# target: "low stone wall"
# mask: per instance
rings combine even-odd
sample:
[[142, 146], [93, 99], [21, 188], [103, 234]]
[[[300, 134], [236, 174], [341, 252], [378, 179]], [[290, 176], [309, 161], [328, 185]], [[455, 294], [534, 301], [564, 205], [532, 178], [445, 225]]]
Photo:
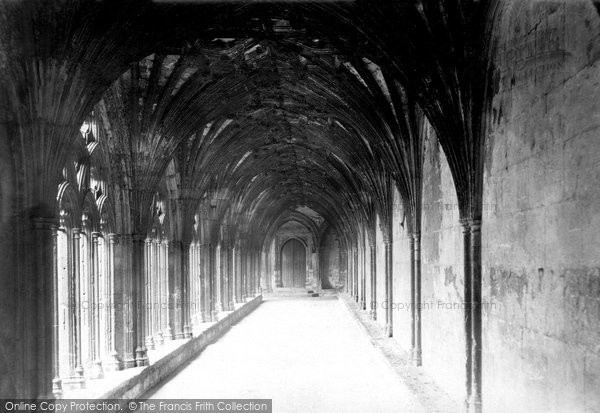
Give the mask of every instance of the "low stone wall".
[[170, 376], [186, 363], [196, 357], [209, 345], [215, 342], [226, 333], [229, 329], [259, 306], [262, 301], [262, 295], [259, 295], [204, 331], [198, 336], [193, 338], [153, 364], [145, 368], [137, 375], [129, 379], [102, 395], [99, 399], [103, 400], [110, 399], [117, 399], [124, 400], [141, 398]]

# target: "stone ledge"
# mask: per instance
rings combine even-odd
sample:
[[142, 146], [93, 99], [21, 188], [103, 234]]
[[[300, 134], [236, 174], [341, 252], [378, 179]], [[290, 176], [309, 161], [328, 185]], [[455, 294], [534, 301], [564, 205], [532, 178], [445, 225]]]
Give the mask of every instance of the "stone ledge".
[[360, 328], [365, 332], [373, 346], [377, 349], [385, 360], [413, 393], [421, 404], [431, 413], [455, 413], [464, 411], [459, 402], [453, 399], [426, 374], [423, 369], [412, 364], [407, 354], [394, 339], [385, 336], [384, 328], [375, 321], [370, 318], [368, 312], [364, 310], [360, 310], [358, 305], [347, 293], [339, 293], [338, 297], [340, 302], [350, 314]]
[[115, 399], [124, 400], [142, 398], [177, 371], [189, 361], [197, 356], [209, 345], [215, 342], [220, 338], [234, 325], [258, 307], [262, 301], [262, 295], [259, 295], [246, 303], [238, 309], [229, 313], [223, 318], [206, 329], [200, 335], [189, 340], [150, 366], [144, 368], [136, 375], [126, 380], [102, 395], [98, 400]]

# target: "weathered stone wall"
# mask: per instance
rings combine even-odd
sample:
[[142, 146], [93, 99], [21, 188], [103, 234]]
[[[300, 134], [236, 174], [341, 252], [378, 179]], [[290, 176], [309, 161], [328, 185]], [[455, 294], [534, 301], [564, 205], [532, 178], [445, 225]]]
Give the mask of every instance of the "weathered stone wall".
[[410, 242], [401, 201], [399, 192], [395, 190], [394, 197], [393, 222], [393, 284], [394, 296], [393, 311], [394, 337], [405, 351], [410, 351], [411, 347], [411, 261]]
[[[0, 398], [12, 397], [15, 393], [14, 385], [16, 381], [16, 373], [14, 352], [16, 351], [15, 341], [16, 319], [13, 315], [15, 314], [17, 297], [15, 287], [14, 272], [9, 270], [15, 266], [13, 259], [14, 253], [13, 245], [15, 241], [11, 235], [15, 233], [15, 222], [13, 210], [14, 206], [14, 194], [12, 182], [12, 161], [8, 144], [4, 139], [0, 139], [0, 269], [0, 304], [1, 308], [0, 315], [0, 324], [2, 328], [0, 332], [0, 373]], [[4, 135], [4, 125], [0, 122], [0, 136]]]
[[498, 27], [498, 50], [494, 58], [498, 71], [498, 89], [494, 99], [491, 133], [487, 142], [484, 183], [483, 256], [483, 299], [491, 304], [483, 313], [483, 396], [485, 412], [556, 411], [600, 411], [600, 329], [600, 236], [600, 80], [600, 16], [591, 1], [520, 1], [506, 2]]
[[337, 235], [330, 227], [325, 233], [321, 242], [320, 254], [322, 269], [322, 288], [342, 288], [345, 284], [345, 280], [340, 278], [340, 249], [337, 241]]
[[432, 137], [425, 142], [425, 152], [423, 194], [422, 233], [422, 357], [423, 367], [441, 387], [458, 400], [465, 400], [465, 350], [463, 296], [463, 283], [464, 279], [462, 229], [460, 225], [456, 191], [448, 164], [436, 138], [432, 133]]

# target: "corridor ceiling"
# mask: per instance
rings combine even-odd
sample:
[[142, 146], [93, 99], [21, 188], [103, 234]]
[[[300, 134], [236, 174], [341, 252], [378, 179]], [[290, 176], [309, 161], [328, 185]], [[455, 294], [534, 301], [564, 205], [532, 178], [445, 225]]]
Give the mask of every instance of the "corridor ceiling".
[[7, 1], [0, 6], [19, 23], [31, 19], [33, 27], [7, 23], [1, 34], [5, 42], [36, 38], [36, 54], [49, 60], [62, 58], [73, 83], [64, 87], [72, 93], [59, 99], [71, 98], [82, 107], [73, 113], [53, 115], [58, 124], [91, 112], [100, 117], [107, 132], [106, 153], [126, 163], [138, 204], [133, 206], [135, 225], [144, 228], [151, 219], [154, 192], [167, 175], [174, 177], [167, 185], [183, 203], [183, 222], [190, 222], [202, 203], [216, 205], [218, 219], [228, 218], [247, 233], [266, 235], [280, 216], [303, 206], [312, 209], [342, 233], [352, 233], [355, 222], [374, 221], [376, 211], [384, 220], [391, 210], [393, 185], [397, 186], [409, 212], [418, 198], [422, 152], [418, 130], [426, 114], [448, 155], [464, 212], [472, 207], [469, 196], [478, 145], [477, 120], [470, 110], [481, 103], [486, 91], [478, 83], [485, 77], [488, 46], [485, 20], [496, 11], [495, 1], [364, 0], [346, 1], [126, 1], [72, 1], [14, 7]]

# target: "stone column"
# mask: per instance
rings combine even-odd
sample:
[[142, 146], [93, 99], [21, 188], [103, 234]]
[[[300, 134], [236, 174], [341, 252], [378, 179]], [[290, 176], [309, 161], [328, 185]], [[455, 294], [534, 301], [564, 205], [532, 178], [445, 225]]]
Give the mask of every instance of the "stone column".
[[358, 303], [359, 301], [359, 287], [360, 289], [359, 280], [359, 254], [358, 239], [356, 245], [354, 249], [353, 275], [353, 280], [354, 278], [353, 285], [354, 286], [353, 293], [354, 301]]
[[228, 311], [233, 311], [235, 308], [235, 303], [234, 299], [235, 291], [235, 268], [234, 251], [234, 247], [231, 243], [227, 249], [227, 270], [226, 274], [227, 278], [227, 307]]
[[360, 307], [363, 311], [367, 309], [366, 302], [367, 301], [366, 296], [366, 280], [367, 274], [366, 265], [367, 267], [366, 260], [366, 234], [364, 231], [363, 233], [361, 251], [361, 258], [362, 266], [361, 264], [362, 274], [360, 278], [361, 281], [360, 286], [361, 284], [361, 291], [360, 295], [361, 299], [360, 303]]
[[393, 337], [393, 312], [392, 308], [393, 298], [393, 272], [392, 249], [392, 242], [390, 234], [384, 234], [385, 255], [385, 259], [386, 297], [387, 306], [386, 313], [386, 322], [385, 333], [387, 337]]
[[234, 304], [239, 302], [238, 286], [239, 278], [239, 261], [238, 256], [239, 250], [239, 246], [233, 246], [231, 256], [232, 254], [231, 260], [232, 268], [230, 273], [232, 280], [232, 309], [236, 308]]
[[135, 234], [133, 237], [133, 258], [132, 262], [134, 283], [134, 296], [135, 341], [135, 364], [139, 367], [148, 365], [147, 349], [145, 342], [148, 332], [148, 321], [147, 312], [148, 297], [146, 296], [147, 288], [144, 267], [144, 243], [145, 237], [141, 234]]
[[183, 278], [184, 276], [184, 265], [183, 265], [186, 255], [184, 252], [184, 247], [182, 241], [174, 241], [172, 244], [172, 252], [174, 256], [173, 267], [173, 294], [172, 298], [173, 304], [173, 336], [175, 340], [184, 338], [183, 326], [184, 314], [184, 286]]
[[124, 368], [131, 368], [136, 366], [136, 355], [135, 350], [138, 343], [136, 339], [136, 320], [138, 292], [133, 289], [138, 286], [134, 266], [134, 255], [133, 236], [125, 233], [121, 238], [121, 257], [123, 261], [120, 267], [120, 277], [122, 284], [122, 321], [124, 325], [124, 331], [122, 344], [123, 346], [123, 362]]
[[373, 320], [377, 320], [377, 310], [378, 306], [377, 297], [377, 285], [376, 274], [377, 252], [375, 240], [369, 240], [370, 248], [370, 276], [371, 294], [370, 301], [371, 299], [370, 308], [370, 315]]
[[471, 272], [471, 250], [470, 246], [471, 242], [470, 225], [467, 220], [461, 220], [461, 224], [463, 229], [464, 272], [464, 326], [466, 350], [465, 359], [466, 398], [465, 403], [466, 411], [471, 411], [470, 407], [472, 394], [472, 319], [471, 305], [472, 301]]
[[470, 405], [471, 411], [478, 413], [482, 412], [482, 325], [481, 296], [482, 281], [481, 280], [481, 220], [470, 220], [470, 257], [471, 293], [472, 346], [472, 397]]
[[208, 247], [209, 247], [209, 281], [210, 279], [209, 288], [209, 294], [210, 312], [211, 310], [210, 317], [211, 321], [217, 321], [217, 302], [218, 290], [217, 283], [216, 252], [215, 246], [211, 242]]
[[217, 281], [217, 293], [216, 295], [217, 299], [216, 303], [217, 311], [220, 312], [224, 311], [224, 300], [223, 296], [224, 292], [223, 291], [224, 287], [223, 282], [224, 263], [223, 254], [223, 249], [225, 248], [223, 244], [221, 244], [218, 255], [219, 255], [217, 272], [218, 271], [216, 279]]
[[146, 299], [143, 306], [142, 305], [144, 330], [146, 332], [145, 345], [148, 350], [152, 350], [155, 348], [154, 335], [154, 313], [153, 290], [153, 259], [154, 255], [152, 239], [146, 237], [145, 241], [144, 268], [144, 287]]
[[[59, 362], [60, 358], [59, 353], [59, 330], [60, 326], [59, 319], [59, 302], [58, 281], [59, 277], [58, 270], [58, 261], [57, 226], [51, 223], [52, 250], [53, 258], [51, 291], [52, 289], [52, 340], [51, 344], [52, 350], [52, 365], [53, 375], [52, 384], [52, 394], [56, 399], [60, 399], [62, 396], [62, 381], [60, 377], [60, 367]], [[34, 220], [34, 227], [41, 225], [43, 228], [43, 222], [36, 224]]]
[[255, 259], [255, 296], [259, 295], [261, 293], [260, 282], [260, 258], [259, 251], [255, 249], [254, 253]]
[[192, 289], [192, 271], [193, 242], [188, 245], [184, 244], [183, 248], [186, 253], [185, 259], [186, 267], [182, 275], [183, 282], [184, 284], [182, 293], [184, 309], [183, 330], [184, 338], [188, 339], [192, 337], [192, 303], [193, 298]]
[[54, 257], [55, 248], [53, 242], [56, 236], [56, 221], [52, 218], [44, 218], [36, 217], [31, 220], [33, 241], [32, 246], [32, 262], [31, 273], [27, 274], [29, 280], [17, 302], [27, 303], [25, 308], [20, 308], [25, 314], [24, 327], [25, 341], [16, 345], [23, 347], [22, 351], [30, 357], [24, 360], [29, 381], [26, 385], [31, 394], [41, 398], [53, 397], [54, 378], [58, 377], [55, 368], [55, 352], [53, 348], [54, 324], [53, 306], [54, 302], [54, 275], [56, 267]]
[[89, 273], [89, 295], [88, 300], [93, 301], [88, 309], [90, 316], [90, 347], [92, 363], [92, 368], [90, 374], [90, 378], [95, 379], [100, 379], [104, 377], [101, 358], [100, 357], [101, 349], [100, 345], [102, 334], [100, 330], [100, 320], [99, 318], [100, 310], [99, 306], [100, 302], [100, 288], [99, 243], [99, 238], [102, 234], [95, 231], [91, 233], [91, 251], [89, 263], [90, 272]]
[[413, 271], [414, 287], [414, 319], [414, 336], [413, 359], [414, 363], [418, 366], [422, 366], [422, 348], [421, 339], [422, 335], [421, 326], [422, 313], [421, 284], [421, 236], [420, 232], [415, 232], [411, 238], [411, 247], [413, 251], [411, 266]]
[[108, 371], [122, 370], [122, 363], [116, 348], [117, 337], [116, 332], [116, 325], [117, 321], [116, 314], [116, 304], [114, 299], [116, 291], [115, 266], [115, 249], [120, 237], [117, 234], [111, 233], [106, 237], [108, 238], [107, 251], [107, 264], [106, 283], [107, 287], [105, 292], [107, 297], [106, 302], [107, 307], [106, 316], [106, 323], [109, 329], [108, 342], [108, 358], [105, 364]]
[[155, 346], [164, 344], [164, 338], [162, 330], [163, 326], [161, 322], [162, 318], [162, 301], [163, 295], [162, 286], [163, 288], [162, 281], [164, 277], [163, 257], [160, 239], [154, 239], [153, 246], [153, 250], [152, 273], [153, 277], [152, 288], [153, 328]]
[[163, 301], [161, 305], [162, 311], [162, 319], [163, 339], [166, 341], [172, 341], [172, 331], [170, 325], [170, 304], [169, 281], [170, 277], [169, 264], [169, 241], [165, 238], [162, 243], [163, 251], [163, 270], [164, 268], [162, 287], [162, 293]]
[[73, 344], [72, 348], [73, 354], [73, 364], [74, 368], [72, 382], [80, 387], [84, 387], [84, 369], [82, 364], [81, 341], [81, 314], [80, 283], [81, 280], [80, 267], [81, 262], [80, 257], [80, 248], [81, 228], [75, 228], [72, 230], [73, 244], [73, 266], [71, 286], [70, 285], [72, 308], [72, 328], [70, 329], [73, 333]]
[[282, 286], [281, 259], [281, 248], [280, 241], [278, 237], [276, 237], [275, 246], [275, 271], [276, 287], [280, 289], [283, 285]]

